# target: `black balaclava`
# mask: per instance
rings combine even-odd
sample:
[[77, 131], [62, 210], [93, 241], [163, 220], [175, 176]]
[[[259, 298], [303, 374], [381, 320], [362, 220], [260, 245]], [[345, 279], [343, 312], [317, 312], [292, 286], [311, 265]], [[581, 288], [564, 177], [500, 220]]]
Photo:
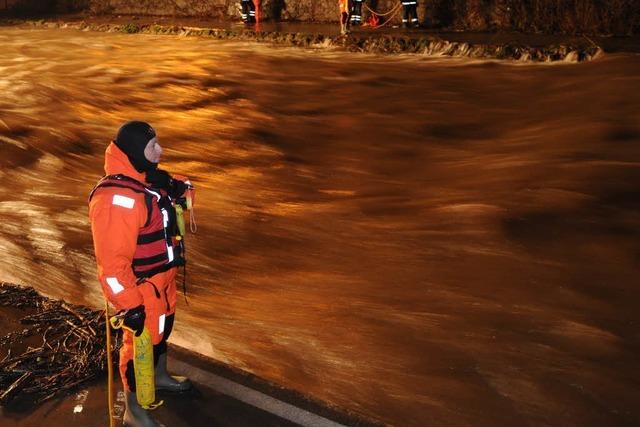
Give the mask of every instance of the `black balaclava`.
[[120, 127], [114, 142], [127, 156], [129, 160], [136, 170], [141, 173], [145, 173], [157, 169], [157, 163], [150, 162], [144, 155], [144, 151], [149, 141], [156, 136], [154, 129], [147, 123], [139, 121], [129, 121]]

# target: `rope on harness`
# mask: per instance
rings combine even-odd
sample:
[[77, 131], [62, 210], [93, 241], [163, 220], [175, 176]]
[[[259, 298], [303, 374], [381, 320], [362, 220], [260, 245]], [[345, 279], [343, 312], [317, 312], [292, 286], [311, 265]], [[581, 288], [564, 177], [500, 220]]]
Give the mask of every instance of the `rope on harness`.
[[[189, 228], [192, 234], [195, 234], [197, 230], [197, 226], [195, 218], [195, 210], [192, 205], [190, 210], [189, 208]], [[186, 277], [187, 273], [186, 266], [186, 262], [183, 268], [183, 293], [186, 305], [189, 305], [187, 297], [186, 284]], [[186, 258], [186, 249], [184, 249], [184, 255]]]
[[189, 305], [187, 297], [186, 284], [186, 262], [185, 265], [183, 267], [183, 279], [182, 281], [183, 293], [186, 305], [188, 306]]
[[189, 212], [190, 212], [190, 222], [189, 227], [190, 225], [190, 231], [194, 234], [196, 233], [197, 229], [197, 225], [195, 221], [195, 217], [194, 208], [192, 207]]
[[108, 406], [109, 422], [109, 427], [115, 427], [115, 423], [113, 411], [113, 365], [111, 347], [111, 336], [109, 316], [108, 309], [108, 303], [105, 298], [105, 323], [107, 355], [108, 388], [107, 393]]

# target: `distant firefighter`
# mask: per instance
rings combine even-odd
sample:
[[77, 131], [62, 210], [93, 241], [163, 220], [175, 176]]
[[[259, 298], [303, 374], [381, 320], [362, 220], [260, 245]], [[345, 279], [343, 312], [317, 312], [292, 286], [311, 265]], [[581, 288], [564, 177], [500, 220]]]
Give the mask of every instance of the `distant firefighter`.
[[255, 6], [253, 0], [241, 0], [241, 13], [242, 19], [245, 24], [250, 24], [256, 22], [256, 16]]
[[351, 10], [350, 21], [351, 25], [357, 26], [362, 24], [362, 7], [364, 0], [351, 0]]
[[345, 34], [347, 33], [349, 17], [349, 13], [348, 0], [338, 0], [338, 2], [340, 13], [341, 34]]
[[417, 0], [401, 0], [403, 8], [403, 17], [402, 21], [405, 28], [412, 27], [419, 27], [419, 24], [417, 12]]

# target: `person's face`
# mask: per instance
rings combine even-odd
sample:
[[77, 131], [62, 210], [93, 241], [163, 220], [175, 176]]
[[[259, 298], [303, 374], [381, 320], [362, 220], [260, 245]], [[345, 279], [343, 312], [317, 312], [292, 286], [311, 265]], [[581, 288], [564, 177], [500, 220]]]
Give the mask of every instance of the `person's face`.
[[150, 140], [145, 148], [144, 152], [145, 158], [149, 161], [153, 163], [159, 163], [162, 152], [162, 148], [158, 142], [157, 137]]

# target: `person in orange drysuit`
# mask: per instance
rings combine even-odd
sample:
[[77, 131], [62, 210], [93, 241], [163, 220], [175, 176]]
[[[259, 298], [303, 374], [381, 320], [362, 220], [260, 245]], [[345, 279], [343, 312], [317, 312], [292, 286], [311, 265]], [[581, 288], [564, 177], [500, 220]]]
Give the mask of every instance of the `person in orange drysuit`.
[[348, 29], [349, 17], [349, 0], [338, 0], [338, 2], [340, 13], [341, 34], [346, 34]]
[[[181, 392], [192, 387], [187, 378], [170, 376], [167, 372], [167, 340], [172, 330], [176, 306], [176, 268], [184, 263], [181, 237], [177, 237], [173, 204], [193, 188], [187, 178], [177, 179], [157, 167], [162, 151], [153, 128], [145, 122], [133, 121], [124, 124], [119, 130], [116, 139], [109, 144], [105, 153], [105, 175], [90, 194], [89, 211], [99, 280], [105, 297], [118, 310], [124, 312], [124, 324], [139, 335], [145, 327], [149, 330], [154, 346], [155, 380], [157, 390]], [[135, 391], [135, 379], [133, 367], [133, 334], [124, 328], [123, 345], [120, 352], [119, 369], [126, 397], [125, 424], [132, 426], [154, 426], [158, 425], [137, 402]]]

